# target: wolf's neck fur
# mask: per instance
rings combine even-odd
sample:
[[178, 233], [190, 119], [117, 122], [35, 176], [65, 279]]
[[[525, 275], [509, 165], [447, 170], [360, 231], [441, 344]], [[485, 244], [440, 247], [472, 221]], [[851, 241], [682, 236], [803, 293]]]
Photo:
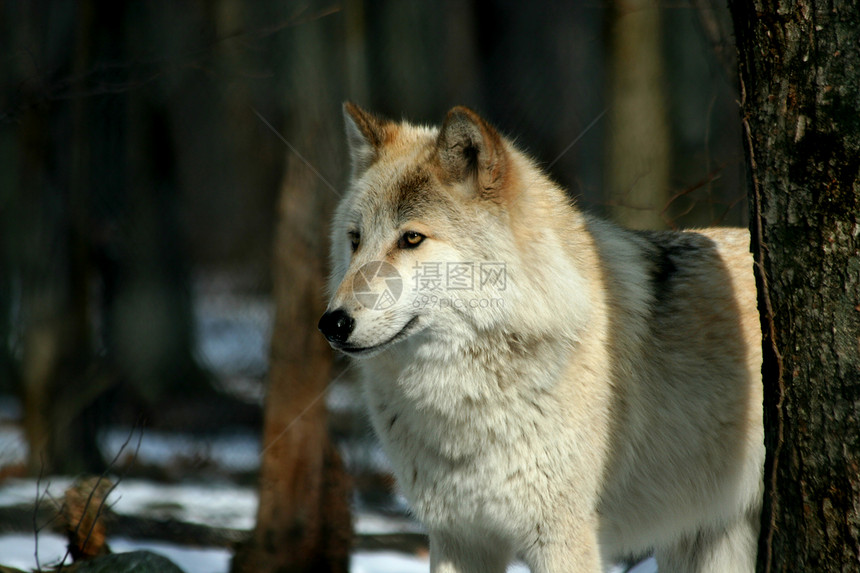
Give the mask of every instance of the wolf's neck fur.
[[[452, 345], [450, 340], [405, 341], [404, 348], [391, 351], [393, 355], [362, 364], [371, 414], [377, 430], [384, 439], [392, 434], [408, 434], [413, 445], [421, 444], [437, 456], [452, 461], [480, 455], [482, 449], [515, 441], [520, 435], [520, 429], [512, 421], [532, 424], [553, 414], [552, 392], [572, 349], [572, 343], [566, 340], [523, 338], [508, 331], [482, 332], [467, 343]], [[535, 359], [544, 365], [543, 371], [536, 377], [533, 366]], [[511, 410], [522, 412], [515, 420], [507, 417]]]

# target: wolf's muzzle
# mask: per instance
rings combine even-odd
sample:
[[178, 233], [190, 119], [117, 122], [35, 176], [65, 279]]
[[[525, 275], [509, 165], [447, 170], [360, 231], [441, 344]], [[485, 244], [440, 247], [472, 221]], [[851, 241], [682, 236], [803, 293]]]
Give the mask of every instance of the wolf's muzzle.
[[318, 324], [319, 329], [330, 343], [344, 343], [349, 337], [355, 326], [355, 321], [347, 312], [342, 309], [338, 309], [324, 313]]

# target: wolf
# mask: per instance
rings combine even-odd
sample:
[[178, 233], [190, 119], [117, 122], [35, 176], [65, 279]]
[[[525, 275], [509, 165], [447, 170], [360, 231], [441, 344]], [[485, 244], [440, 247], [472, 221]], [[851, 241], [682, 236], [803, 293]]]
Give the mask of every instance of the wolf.
[[334, 215], [331, 237], [330, 303], [318, 326], [332, 347], [358, 360], [371, 422], [392, 464], [399, 487], [429, 534], [431, 571], [438, 573], [498, 573], [518, 558], [534, 573], [599, 572], [616, 560], [654, 553], [661, 573], [737, 573], [754, 571], [763, 487], [761, 340], [748, 231], [736, 229], [652, 232], [627, 230], [586, 214], [538, 165], [477, 113], [463, 106], [450, 109], [440, 128], [390, 121], [348, 102], [343, 106], [352, 165], [349, 187]]

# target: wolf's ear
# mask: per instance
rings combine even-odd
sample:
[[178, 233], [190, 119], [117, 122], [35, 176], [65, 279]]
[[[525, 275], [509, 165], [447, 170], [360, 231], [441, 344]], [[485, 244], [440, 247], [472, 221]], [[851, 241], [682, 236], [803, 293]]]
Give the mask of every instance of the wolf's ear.
[[348, 101], [343, 104], [343, 111], [346, 127], [346, 134], [352, 163], [353, 175], [358, 175], [367, 169], [376, 159], [381, 148], [385, 141], [386, 133], [386, 127], [390, 122], [378, 117], [354, 104]]
[[440, 131], [436, 144], [440, 164], [444, 172], [454, 181], [462, 181], [471, 176], [475, 176], [478, 194], [487, 198], [498, 198], [501, 193], [508, 166], [507, 153], [501, 137], [495, 129], [486, 122], [475, 112], [465, 107], [459, 106], [449, 111]]

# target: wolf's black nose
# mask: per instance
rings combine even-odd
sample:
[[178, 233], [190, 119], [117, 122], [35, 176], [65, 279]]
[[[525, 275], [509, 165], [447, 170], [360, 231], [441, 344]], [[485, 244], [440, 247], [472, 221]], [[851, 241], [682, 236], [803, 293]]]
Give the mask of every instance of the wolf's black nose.
[[342, 343], [346, 341], [354, 328], [355, 322], [344, 309], [338, 309], [324, 313], [318, 324], [319, 329], [330, 342]]

